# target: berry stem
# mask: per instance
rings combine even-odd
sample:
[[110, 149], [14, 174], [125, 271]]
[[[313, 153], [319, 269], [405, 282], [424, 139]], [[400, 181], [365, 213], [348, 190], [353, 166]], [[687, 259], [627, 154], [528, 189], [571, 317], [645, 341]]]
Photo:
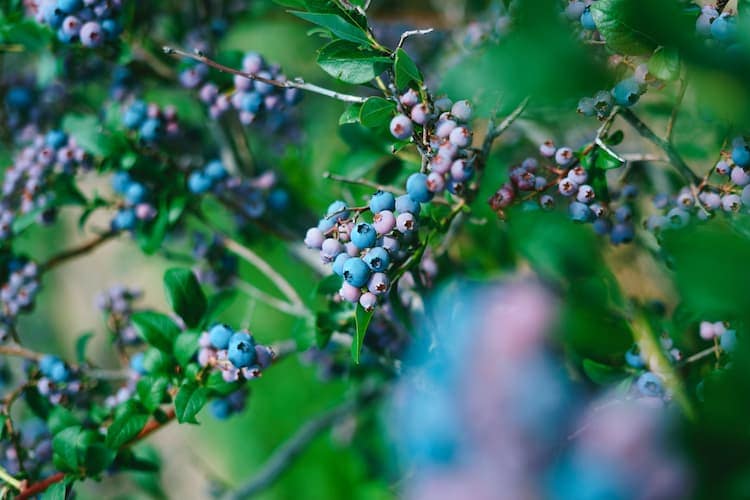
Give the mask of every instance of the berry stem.
[[407, 38], [412, 36], [425, 35], [433, 32], [435, 28], [428, 28], [422, 29], [410, 30], [403, 32], [398, 43], [397, 48], [402, 48]]
[[519, 104], [502, 122], [495, 126], [493, 121], [490, 122], [490, 127], [483, 141], [482, 154], [483, 159], [485, 162], [493, 143], [498, 137], [508, 129], [523, 112], [528, 104], [529, 100], [529, 97], [525, 97]]
[[54, 256], [49, 259], [40, 266], [40, 274], [47, 272], [64, 263], [92, 251], [115, 236], [118, 233], [110, 231], [100, 235], [89, 241], [79, 246], [65, 250]]
[[707, 348], [692, 355], [684, 360], [683, 365], [695, 362], [706, 357], [710, 356], [714, 354], [716, 350], [714, 346], [710, 346], [712, 347]]
[[683, 100], [685, 95], [688, 84], [687, 77], [684, 72], [680, 80], [680, 85], [677, 97], [668, 122], [666, 130], [666, 141], [671, 144], [673, 141], [673, 132], [675, 123]]
[[672, 144], [659, 137], [642, 121], [628, 108], [621, 108], [620, 115], [644, 137], [649, 140], [664, 151], [672, 164], [675, 166], [688, 183], [694, 185], [700, 182], [700, 179], [685, 162]]
[[211, 59], [202, 54], [194, 54], [178, 49], [165, 46], [163, 49], [166, 54], [176, 57], [182, 57], [192, 59], [224, 72], [244, 77], [251, 80], [256, 80], [271, 85], [282, 88], [295, 88], [314, 93], [345, 102], [352, 103], [364, 103], [366, 99], [362, 97], [346, 94], [335, 91], [306, 82], [300, 78], [282, 81], [265, 78], [252, 73], [245, 72], [226, 66]]
[[52, 485], [61, 481], [65, 478], [65, 474], [61, 472], [57, 472], [41, 481], [32, 484], [22, 489], [18, 496], [15, 497], [16, 500], [25, 500], [33, 497], [43, 492]]
[[6, 483], [16, 490], [21, 491], [21, 481], [20, 481], [9, 474], [7, 470], [0, 466], [0, 480]]
[[222, 500], [238, 500], [252, 497], [272, 485], [316, 437], [329, 428], [349, 415], [366, 407], [381, 397], [385, 391], [381, 388], [370, 388], [362, 391], [354, 398], [308, 421], [299, 428], [291, 438], [276, 449], [266, 463], [261, 467], [260, 471], [235, 490], [228, 492], [221, 497]]

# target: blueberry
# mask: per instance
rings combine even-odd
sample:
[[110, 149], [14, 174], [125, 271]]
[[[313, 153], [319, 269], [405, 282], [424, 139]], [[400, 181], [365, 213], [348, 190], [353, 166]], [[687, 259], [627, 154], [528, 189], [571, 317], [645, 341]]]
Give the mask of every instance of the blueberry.
[[59, 149], [66, 145], [68, 141], [67, 135], [63, 131], [55, 130], [47, 133], [45, 137], [45, 141], [48, 146], [54, 149]]
[[667, 213], [666, 217], [669, 221], [671, 227], [676, 228], [681, 228], [686, 227], [690, 220], [690, 213], [681, 208], [675, 207]]
[[736, 338], [736, 330], [726, 330], [720, 337], [720, 345], [723, 350], [729, 352], [733, 351], [735, 347], [737, 339]]
[[473, 135], [471, 131], [468, 127], [464, 126], [459, 126], [452, 130], [449, 136], [449, 139], [451, 143], [460, 148], [466, 147], [470, 146], [472, 141]]
[[246, 92], [242, 94], [239, 104], [239, 108], [243, 111], [255, 114], [259, 112], [261, 107], [263, 103], [263, 97], [260, 93], [254, 92]]
[[148, 373], [145, 367], [144, 362], [145, 357], [143, 352], [137, 352], [131, 356], [129, 365], [131, 370], [136, 373], [140, 375], [145, 375]]
[[650, 397], [662, 397], [664, 394], [664, 389], [662, 381], [658, 376], [651, 372], [646, 372], [639, 377], [636, 383], [638, 389], [642, 395]]
[[322, 233], [327, 233], [336, 226], [336, 219], [333, 217], [324, 217], [319, 220], [317, 227]]
[[384, 210], [377, 213], [373, 216], [373, 226], [379, 235], [383, 235], [391, 232], [394, 228], [396, 224], [396, 218], [391, 210]]
[[209, 408], [210, 413], [218, 420], [226, 420], [231, 416], [232, 412], [231, 406], [226, 398], [222, 398], [211, 401]]
[[147, 114], [147, 107], [145, 103], [141, 101], [136, 101], [126, 110], [123, 116], [123, 123], [126, 128], [133, 130], [139, 128], [140, 126], [146, 118]]
[[101, 23], [102, 30], [108, 39], [112, 40], [119, 36], [122, 31], [122, 26], [117, 20], [113, 19], [104, 19]]
[[91, 21], [86, 23], [82, 26], [79, 34], [82, 44], [87, 47], [98, 47], [103, 43], [104, 39], [101, 25], [97, 22]]
[[625, 354], [625, 360], [628, 365], [634, 368], [641, 368], [645, 367], [645, 363], [643, 359], [637, 346], [633, 346], [632, 348], [628, 350]]
[[360, 249], [370, 248], [374, 246], [377, 238], [377, 233], [375, 229], [371, 224], [365, 223], [357, 223], [350, 236], [352, 242]]
[[392, 119], [390, 123], [390, 129], [391, 133], [396, 139], [403, 140], [409, 139], [412, 135], [413, 131], [413, 125], [411, 120], [405, 115], [399, 114]]
[[41, 357], [39, 361], [39, 368], [41, 372], [44, 376], [50, 377], [52, 372], [52, 368], [58, 363], [62, 361], [59, 357], [52, 355], [48, 354]]
[[321, 248], [321, 257], [323, 262], [327, 263], [332, 262], [339, 254], [343, 252], [344, 248], [342, 244], [336, 239], [332, 238], [328, 238], [323, 241]]
[[217, 349], [222, 350], [228, 348], [229, 342], [234, 333], [232, 329], [228, 325], [222, 324], [215, 324], [209, 331], [209, 339], [212, 346]]
[[67, 381], [70, 377], [70, 373], [65, 363], [61, 360], [57, 360], [52, 366], [49, 375], [48, 375], [51, 380], [56, 383], [62, 383]]
[[57, 7], [64, 12], [70, 14], [75, 12], [82, 8], [82, 4], [81, 0], [57, 0]]
[[382, 247], [375, 247], [370, 249], [363, 258], [363, 260], [370, 268], [373, 272], [381, 272], [386, 270], [390, 262], [390, 256], [387, 250]]
[[144, 121], [140, 127], [139, 132], [141, 139], [147, 142], [154, 142], [159, 139], [163, 132], [162, 122], [156, 118], [149, 118]]
[[457, 181], [465, 181], [470, 180], [474, 173], [474, 170], [472, 164], [463, 159], [458, 159], [452, 163], [450, 170], [451, 177]]
[[671, 226], [671, 224], [668, 218], [664, 216], [660, 215], [651, 215], [646, 219], [645, 225], [648, 230], [652, 232], [658, 232], [662, 230]]
[[558, 165], [562, 166], [566, 166], [572, 162], [575, 158], [574, 154], [572, 149], [568, 147], [561, 147], [555, 151], [555, 160]]
[[459, 120], [465, 122], [471, 119], [472, 114], [472, 110], [471, 105], [468, 100], [461, 100], [454, 103], [451, 109], [451, 115], [452, 115]]
[[612, 226], [608, 219], [597, 219], [592, 222], [592, 227], [595, 233], [599, 235], [606, 235], [611, 232]]
[[736, 28], [732, 19], [725, 15], [722, 15], [714, 20], [710, 28], [711, 35], [716, 39], [722, 41], [726, 41], [730, 39], [734, 36]]
[[325, 237], [323, 233], [318, 227], [308, 229], [304, 240], [304, 244], [311, 249], [321, 249]]
[[539, 200], [539, 203], [542, 208], [546, 209], [550, 209], [554, 207], [555, 203], [555, 201], [553, 197], [549, 195], [542, 195]]
[[5, 96], [5, 102], [8, 107], [19, 110], [25, 109], [31, 106], [33, 101], [33, 97], [32, 93], [29, 89], [22, 87], [11, 87], [7, 92]]
[[393, 194], [389, 192], [379, 190], [375, 193], [373, 195], [370, 200], [369, 206], [372, 213], [375, 214], [384, 210], [394, 211], [395, 205], [395, 198]]
[[612, 95], [616, 103], [619, 105], [627, 107], [636, 103], [639, 99], [641, 92], [640, 86], [636, 80], [632, 78], [628, 78], [618, 83], [612, 90]]
[[134, 210], [131, 208], [127, 208], [119, 210], [112, 221], [112, 225], [115, 230], [130, 230], [134, 229], [137, 219]]
[[747, 174], [743, 168], [739, 166], [735, 166], [731, 171], [730, 177], [732, 182], [736, 185], [742, 187], [746, 185], [750, 184], [750, 175]]
[[144, 201], [146, 197], [146, 191], [145, 187], [141, 184], [137, 182], [131, 182], [128, 186], [124, 194], [125, 197], [128, 202], [133, 205], [140, 203]]
[[583, 203], [577, 202], [572, 202], [569, 206], [569, 214], [572, 219], [579, 222], [586, 222], [592, 219], [592, 215], [591, 211], [587, 205]]
[[372, 311], [377, 303], [377, 296], [369, 292], [364, 292], [360, 297], [359, 302], [362, 307], [368, 312]]
[[381, 272], [375, 272], [370, 278], [368, 282], [368, 290], [372, 293], [376, 295], [383, 294], [387, 292], [389, 288], [390, 284], [389, 278], [385, 273]]
[[623, 223], [618, 223], [614, 225], [610, 233], [610, 239], [612, 243], [616, 245], [618, 244], [631, 242], [635, 236], [634, 225], [628, 222]]
[[616, 220], [620, 222], [626, 222], [632, 220], [632, 209], [627, 205], [622, 205], [616, 209], [614, 215]]
[[741, 202], [745, 205], [746, 205], [750, 206], [750, 185], [743, 187], [743, 189], [741, 195]]
[[408, 233], [416, 229], [416, 223], [417, 225], [416, 217], [411, 212], [405, 212], [398, 215], [396, 219], [396, 227], [400, 233]]
[[577, 106], [577, 112], [585, 116], [593, 116], [596, 114], [595, 103], [594, 99], [589, 97], [583, 97], [579, 102]]
[[237, 332], [230, 337], [228, 345], [227, 359], [237, 368], [249, 367], [255, 363], [256, 359], [255, 343], [250, 335], [245, 332]]
[[211, 178], [207, 176], [204, 172], [200, 171], [195, 171], [190, 174], [188, 181], [188, 187], [191, 192], [195, 194], [201, 194], [206, 192], [210, 190], [212, 186], [212, 182]]
[[742, 200], [740, 196], [735, 194], [727, 194], [722, 197], [722, 207], [724, 211], [729, 212], [735, 212], [739, 211], [742, 206]]
[[340, 297], [350, 303], [357, 303], [362, 293], [360, 287], [353, 286], [346, 282], [344, 282], [339, 292]]
[[585, 185], [580, 186], [577, 193], [576, 198], [578, 202], [583, 203], [590, 203], [595, 197], [595, 193], [593, 188], [589, 185]]
[[326, 218], [336, 221], [336, 220], [347, 219], [350, 214], [347, 205], [344, 201], [338, 200], [331, 203], [327, 209], [326, 214]]
[[208, 177], [214, 181], [218, 181], [222, 180], [227, 177], [228, 174], [222, 162], [218, 160], [213, 160], [207, 164], [204, 168], [204, 172]]
[[357, 287], [363, 287], [367, 282], [370, 275], [370, 270], [367, 264], [361, 259], [356, 257], [347, 260], [343, 266], [343, 276], [345, 281], [351, 285]]
[[583, 28], [587, 30], [596, 30], [597, 28], [589, 7], [586, 7], [580, 17], [580, 21]]
[[415, 90], [410, 88], [403, 94], [399, 97], [399, 101], [403, 106], [407, 108], [411, 108], [419, 102], [419, 95]]
[[559, 182], [558, 187], [559, 192], [564, 196], [571, 196], [576, 193], [578, 189], [578, 185], [569, 178], [564, 178]]
[[419, 103], [412, 108], [410, 113], [411, 121], [418, 124], [423, 125], [429, 121], [430, 117], [430, 111], [428, 105], [424, 103]]
[[335, 274], [343, 277], [343, 267], [345, 262], [352, 257], [347, 254], [346, 252], [342, 252], [336, 256], [333, 262], [332, 269]]
[[433, 193], [429, 191], [427, 183], [427, 175], [420, 173], [414, 173], [407, 179], [406, 186], [407, 193], [415, 202], [424, 203], [429, 201], [433, 198]]
[[740, 166], [745, 167], [750, 165], [750, 149], [743, 144], [733, 147], [732, 152], [732, 159], [734, 163]]
[[411, 196], [407, 195], [402, 195], [397, 197], [395, 201], [395, 208], [397, 212], [401, 214], [406, 213], [411, 213], [417, 216], [420, 212], [421, 207], [419, 202], [415, 201]]

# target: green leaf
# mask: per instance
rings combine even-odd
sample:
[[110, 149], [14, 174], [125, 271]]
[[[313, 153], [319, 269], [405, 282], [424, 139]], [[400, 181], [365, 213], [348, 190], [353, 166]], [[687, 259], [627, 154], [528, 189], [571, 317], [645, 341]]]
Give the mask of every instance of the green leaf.
[[62, 481], [54, 484], [49, 487], [42, 495], [42, 500], [65, 500], [66, 496], [66, 492], [67, 486], [66, 482]]
[[168, 374], [172, 371], [174, 360], [171, 356], [153, 347], [146, 350], [144, 354], [144, 367], [147, 372], [152, 375], [159, 374]]
[[194, 327], [199, 324], [206, 310], [207, 304], [206, 298], [195, 275], [191, 270], [183, 268], [173, 268], [166, 271], [163, 279], [168, 302], [172, 308], [185, 322], [188, 327]]
[[54, 436], [52, 442], [53, 453], [58, 457], [57, 466], [62, 465], [66, 471], [76, 472], [79, 466], [79, 448], [84, 438], [84, 432], [80, 426], [73, 426], [65, 429]]
[[658, 79], [669, 81], [679, 78], [681, 64], [678, 51], [674, 49], [663, 47], [659, 47], [652, 55], [648, 62], [648, 72]]
[[223, 396], [229, 395], [237, 390], [238, 382], [228, 382], [224, 380], [220, 371], [212, 371], [206, 380], [206, 384], [205, 386], [208, 390], [213, 391]]
[[608, 135], [603, 139], [606, 144], [610, 146], [615, 146], [623, 142], [624, 136], [624, 132], [621, 130], [616, 130], [616, 131]]
[[609, 385], [620, 381], [628, 375], [621, 370], [589, 359], [584, 359], [582, 365], [584, 371], [589, 378], [598, 385]]
[[50, 412], [47, 422], [50, 432], [54, 435], [69, 427], [78, 426], [81, 424], [72, 412], [64, 407], [60, 406], [55, 406]]
[[291, 14], [309, 22], [328, 29], [336, 36], [341, 39], [350, 41], [360, 45], [370, 46], [371, 42], [365, 31], [361, 28], [348, 22], [338, 15], [327, 13], [319, 13], [295, 11], [290, 11]]
[[198, 348], [198, 339], [200, 334], [196, 332], [184, 332], [176, 338], [174, 346], [174, 355], [180, 365], [185, 366], [191, 361]]
[[339, 125], [343, 125], [347, 124], [358, 123], [359, 119], [360, 112], [362, 105], [354, 103], [348, 106], [341, 115], [339, 119]]
[[357, 44], [341, 40], [335, 40], [320, 49], [317, 62], [320, 67], [330, 75], [344, 82], [352, 84], [360, 84], [367, 83], [386, 71], [391, 62], [390, 58], [373, 51], [360, 49]]
[[133, 406], [129, 406], [127, 410], [117, 416], [107, 430], [106, 441], [106, 445], [113, 449], [117, 449], [129, 442], [144, 428], [149, 419], [149, 415], [139, 411]]
[[209, 297], [205, 314], [204, 315], [203, 322], [204, 326], [208, 326], [212, 324], [221, 313], [229, 307], [237, 297], [237, 291], [232, 289], [226, 289], [218, 292]]
[[630, 55], [649, 53], [654, 50], [656, 43], [652, 37], [637, 28], [638, 19], [633, 17], [636, 13], [630, 4], [631, 0], [599, 0], [591, 5], [590, 10], [597, 28], [604, 38], [608, 46], [618, 52]]
[[178, 326], [167, 316], [163, 314], [151, 311], [142, 311], [132, 314], [131, 320], [138, 333], [143, 339], [156, 348], [162, 351], [171, 352], [174, 340], [180, 333]]
[[100, 443], [95, 443], [87, 446], [84, 455], [84, 467], [85, 465], [87, 475], [96, 475], [102, 472], [112, 464], [116, 456], [116, 451]]
[[62, 125], [62, 129], [67, 133], [76, 139], [77, 143], [85, 150], [96, 156], [106, 157], [125, 147], [127, 143], [123, 136], [116, 136], [104, 130], [98, 118], [93, 115], [84, 115], [68, 114], [63, 118]]
[[86, 364], [86, 348], [90, 340], [93, 338], [94, 334], [92, 333], [87, 333], [80, 336], [76, 341], [75, 345], [76, 359], [79, 364]]
[[201, 387], [196, 384], [191, 382], [187, 382], [180, 387], [175, 399], [176, 416], [179, 423], [186, 423], [199, 424], [195, 417], [198, 412], [203, 408], [207, 401], [208, 390], [204, 387]]
[[359, 364], [360, 354], [365, 336], [370, 322], [373, 316], [374, 311], [367, 312], [360, 304], [357, 304], [355, 316], [355, 322], [356, 328], [355, 337], [352, 343], [352, 357], [355, 363]]
[[385, 99], [378, 97], [369, 97], [362, 106], [360, 112], [359, 119], [362, 125], [371, 128], [379, 128], [388, 125], [394, 114], [396, 107], [394, 103]]
[[608, 170], [622, 167], [625, 162], [616, 156], [611, 153], [611, 152], [601, 148], [596, 149], [595, 169]]
[[139, 400], [148, 411], [152, 412], [158, 408], [162, 401], [169, 382], [166, 377], [161, 377], [147, 376], [142, 378], [137, 382], [136, 390]]
[[394, 64], [395, 81], [397, 88], [404, 90], [412, 81], [420, 86], [423, 82], [423, 78], [417, 66], [408, 54], [400, 47], [396, 52]]
[[136, 233], [136, 239], [142, 251], [147, 254], [152, 254], [160, 248], [163, 241], [166, 236], [169, 225], [170, 212], [169, 207], [168, 200], [164, 197], [160, 203], [156, 219]]

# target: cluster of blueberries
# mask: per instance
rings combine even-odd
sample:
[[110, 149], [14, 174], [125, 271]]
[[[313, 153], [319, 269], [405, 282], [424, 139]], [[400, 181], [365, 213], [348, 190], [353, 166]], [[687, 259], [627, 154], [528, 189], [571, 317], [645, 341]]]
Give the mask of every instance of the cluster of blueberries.
[[44, 124], [50, 121], [56, 115], [55, 111], [64, 103], [67, 96], [67, 90], [64, 85], [58, 82], [54, 82], [40, 88], [36, 88], [36, 80], [15, 75], [10, 80], [0, 85], [0, 95], [4, 89], [3, 109], [4, 113], [0, 113], [0, 120], [4, 121], [7, 128], [13, 135], [16, 142], [23, 144], [33, 139], [40, 129], [45, 129]]
[[648, 71], [647, 63], [636, 66], [633, 75], [620, 81], [609, 91], [603, 90], [598, 92], [592, 97], [585, 97], [580, 100], [577, 107], [577, 112], [585, 116], [595, 116], [601, 120], [607, 118], [611, 112], [614, 105], [618, 105], [624, 107], [629, 107], [637, 103], [640, 98], [646, 91], [649, 85], [656, 84], [658, 81]]
[[105, 314], [107, 326], [114, 336], [118, 343], [126, 345], [131, 345], [140, 343], [141, 339], [138, 335], [130, 319], [134, 311], [133, 302], [142, 297], [143, 292], [139, 289], [131, 288], [121, 285], [115, 285], [99, 293], [96, 298], [96, 307]]
[[14, 328], [19, 313], [28, 311], [33, 307], [36, 296], [40, 289], [39, 272], [37, 265], [31, 261], [25, 261], [15, 258], [10, 261], [7, 268], [8, 276], [7, 280], [0, 289], [0, 341], [7, 340]]
[[32, 143], [23, 149], [15, 156], [13, 164], [5, 170], [2, 185], [2, 199], [0, 203], [0, 241], [9, 239], [13, 232], [13, 224], [19, 215], [39, 211], [37, 222], [48, 223], [54, 220], [56, 212], [51, 206], [54, 196], [49, 189], [53, 175], [73, 175], [80, 169], [90, 168], [90, 160], [84, 150], [76, 144], [75, 140], [60, 130], [53, 130], [44, 135], [36, 136]]
[[246, 406], [249, 395], [249, 390], [245, 385], [239, 389], [224, 397], [213, 399], [210, 403], [208, 408], [213, 417], [219, 420], [225, 420], [229, 418], [233, 415], [242, 412]]
[[238, 266], [238, 259], [235, 255], [228, 251], [220, 238], [216, 236], [212, 237], [208, 237], [202, 233], [196, 233], [194, 238], [193, 255], [201, 265], [195, 272], [200, 282], [206, 284], [210, 284], [218, 288], [223, 288], [231, 285], [233, 279], [237, 276]]
[[279, 130], [287, 121], [287, 110], [298, 103], [303, 98], [299, 89], [278, 87], [268, 81], [283, 82], [287, 80], [279, 66], [268, 64], [260, 54], [250, 52], [244, 55], [242, 63], [242, 72], [254, 75], [260, 79], [250, 79], [236, 74], [233, 87], [229, 89], [222, 89], [216, 84], [207, 80], [209, 69], [205, 64], [192, 64], [180, 73], [179, 80], [184, 87], [199, 90], [200, 99], [208, 106], [211, 117], [217, 119], [229, 110], [235, 110], [241, 123], [245, 125], [261, 122], [272, 130]]
[[98, 47], [117, 38], [123, 29], [118, 19], [122, 6], [122, 0], [34, 0], [26, 3], [39, 24], [45, 24], [56, 31], [58, 39], [64, 43], [72, 43], [79, 41], [84, 47]]
[[229, 325], [217, 324], [202, 334], [199, 340], [200, 349], [198, 355], [198, 363], [204, 367], [216, 367], [221, 371], [223, 379], [229, 383], [243, 379], [247, 380], [259, 377], [264, 369], [270, 366], [274, 358], [274, 353], [270, 347], [258, 344], [250, 333], [246, 331], [235, 332]]
[[408, 140], [414, 138], [419, 145], [424, 135], [429, 141], [420, 148], [427, 166], [428, 174], [424, 175], [424, 182], [427, 189], [420, 202], [427, 202], [436, 194], [447, 191], [460, 196], [465, 192], [467, 183], [473, 178], [476, 153], [471, 148], [474, 133], [468, 123], [472, 115], [472, 109], [469, 101], [463, 100], [454, 103], [448, 98], [437, 99], [433, 104], [421, 102], [419, 94], [411, 88], [399, 97], [399, 113], [390, 121], [390, 130], [395, 139]]
[[24, 471], [32, 476], [51, 474], [54, 470], [52, 462], [53, 454], [52, 435], [44, 422], [38, 419], [29, 419], [23, 421], [20, 426], [19, 439], [20, 451], [23, 456], [19, 456], [18, 451], [11, 439], [5, 439], [0, 442], [0, 465], [10, 474], [15, 476]]
[[696, 30], [698, 34], [724, 44], [736, 42], [737, 36], [737, 23], [736, 16], [730, 12], [724, 12], [720, 13], [714, 5], [706, 5], [701, 8], [701, 13], [696, 21]]
[[174, 137], [178, 135], [180, 130], [175, 106], [168, 106], [162, 109], [157, 104], [153, 103], [148, 104], [140, 100], [135, 100], [123, 109], [122, 120], [124, 125], [128, 130], [136, 131], [140, 140], [146, 144], [152, 145], [164, 139]]
[[76, 373], [61, 359], [54, 355], [45, 355], [38, 361], [38, 369], [41, 376], [37, 381], [36, 386], [40, 394], [48, 399], [53, 405], [57, 405], [66, 400], [74, 397], [79, 394], [82, 385]]
[[122, 196], [123, 200], [122, 206], [118, 210], [111, 222], [112, 229], [116, 231], [134, 230], [139, 221], [149, 221], [155, 218], [157, 214], [157, 210], [154, 205], [150, 202], [150, 194], [149, 190], [143, 183], [133, 179], [130, 173], [126, 171], [118, 171], [112, 176], [111, 183], [113, 189], [115, 193]]
[[[583, 223], [592, 223], [594, 230], [601, 235], [609, 235], [611, 242], [617, 244], [630, 242], [634, 238], [633, 211], [629, 202], [637, 196], [637, 188], [632, 185], [626, 185], [617, 193], [613, 193], [610, 204], [596, 201], [596, 192], [589, 182], [589, 173], [580, 165], [574, 151], [569, 147], [557, 147], [549, 140], [541, 145], [539, 150], [543, 158], [542, 162], [533, 157], [526, 158], [521, 164], [511, 169], [509, 173], [509, 181], [497, 190], [489, 200], [491, 207], [501, 216], [506, 207], [524, 198], [523, 193], [537, 194], [539, 207], [546, 210], [553, 210], [559, 199], [568, 200], [568, 213], [572, 220]], [[547, 192], [556, 187], [557, 195]], [[554, 177], [548, 178], [544, 172], [552, 173]], [[550, 165], [544, 164], [550, 160], [555, 163]], [[611, 203], [617, 201], [617, 208]]]
[[[666, 229], [686, 227], [693, 215], [702, 220], [709, 219], [715, 212], [735, 213], [750, 205], [750, 148], [743, 137], [738, 137], [733, 140], [731, 152], [722, 152], [721, 157], [705, 183], [697, 191], [697, 198], [689, 187], [682, 188], [675, 197], [671, 197], [665, 193], [660, 193], [655, 196], [653, 202], [655, 207], [664, 213], [649, 216], [644, 223], [648, 230], [657, 233]], [[712, 178], [719, 180], [713, 183], [709, 182]]]

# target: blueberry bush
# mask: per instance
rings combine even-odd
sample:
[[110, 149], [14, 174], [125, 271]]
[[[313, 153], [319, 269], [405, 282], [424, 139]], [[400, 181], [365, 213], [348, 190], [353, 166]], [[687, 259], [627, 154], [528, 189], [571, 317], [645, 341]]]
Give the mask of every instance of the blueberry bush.
[[546, 498], [562, 500], [708, 498], [749, 499], [750, 444], [745, 397], [750, 390], [750, 270], [750, 1], [697, 2], [686, 0], [438, 0], [406, 2], [358, 0], [214, 0], [181, 2], [120, 0], [1, 0], [0, 25], [0, 498], [334, 498]]

